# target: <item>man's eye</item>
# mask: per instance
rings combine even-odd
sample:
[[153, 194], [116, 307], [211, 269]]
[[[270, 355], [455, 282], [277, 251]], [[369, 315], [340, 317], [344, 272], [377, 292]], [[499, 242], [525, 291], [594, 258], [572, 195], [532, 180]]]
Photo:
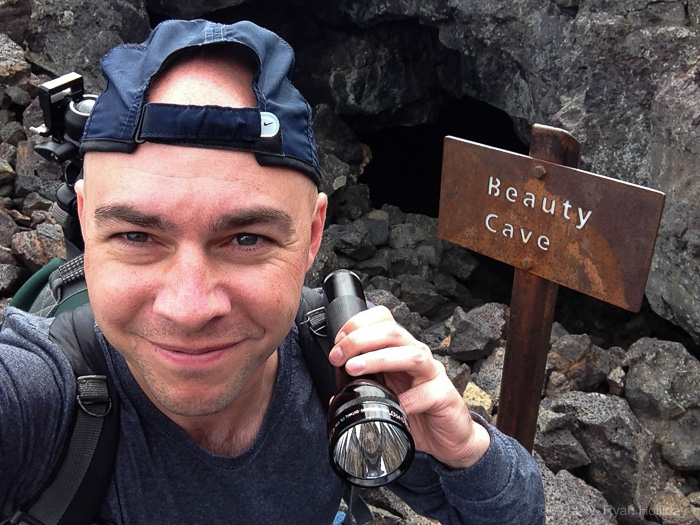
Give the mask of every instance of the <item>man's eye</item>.
[[129, 232], [122, 235], [128, 242], [137, 243], [143, 243], [148, 242], [150, 238], [148, 234], [141, 232]]
[[243, 233], [235, 236], [235, 244], [242, 246], [253, 246], [259, 243], [262, 239], [262, 237], [254, 234]]

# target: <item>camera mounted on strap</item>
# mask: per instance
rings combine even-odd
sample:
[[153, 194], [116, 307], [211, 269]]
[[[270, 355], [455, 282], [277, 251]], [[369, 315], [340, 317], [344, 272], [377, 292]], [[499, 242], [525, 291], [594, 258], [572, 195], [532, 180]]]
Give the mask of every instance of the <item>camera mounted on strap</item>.
[[83, 245], [77, 214], [77, 199], [74, 188], [75, 183], [81, 176], [83, 160], [80, 150], [80, 143], [86, 122], [97, 99], [97, 95], [85, 94], [83, 76], [73, 72], [39, 85], [39, 101], [45, 124], [31, 129], [50, 140], [35, 145], [34, 150], [44, 158], [63, 167], [63, 183], [56, 192], [56, 203], [50, 208], [55, 219], [63, 227], [65, 238], [81, 250]]

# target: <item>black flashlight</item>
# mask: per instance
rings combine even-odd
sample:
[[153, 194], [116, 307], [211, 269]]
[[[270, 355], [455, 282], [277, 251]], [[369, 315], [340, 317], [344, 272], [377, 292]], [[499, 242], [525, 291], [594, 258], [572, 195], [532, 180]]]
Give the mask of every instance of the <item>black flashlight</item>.
[[[336, 382], [339, 389], [330, 405], [328, 419], [329, 454], [332, 467], [341, 478], [356, 486], [368, 488], [380, 487], [397, 479], [408, 469], [413, 459], [415, 450], [406, 415], [393, 392], [368, 375], [353, 379], [343, 368], [336, 368]], [[341, 327], [353, 316], [367, 308], [362, 285], [356, 274], [347, 270], [337, 270], [326, 277], [322, 286], [327, 301], [326, 312], [327, 335], [333, 341]]]

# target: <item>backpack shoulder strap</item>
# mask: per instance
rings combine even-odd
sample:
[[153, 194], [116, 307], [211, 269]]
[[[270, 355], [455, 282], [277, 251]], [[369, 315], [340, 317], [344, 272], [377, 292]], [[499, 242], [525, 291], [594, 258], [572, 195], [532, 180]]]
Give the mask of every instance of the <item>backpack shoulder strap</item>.
[[63, 459], [55, 471], [52, 479], [27, 511], [20, 511], [11, 519], [10, 524], [42, 525], [90, 525], [97, 514], [106, 494], [114, 466], [119, 432], [119, 416], [118, 397], [111, 381], [103, 354], [95, 333], [94, 320], [89, 303], [58, 316], [51, 324], [49, 334], [51, 339], [59, 345], [70, 361], [77, 378], [77, 407], [73, 427], [65, 448]]
[[327, 357], [331, 347], [331, 342], [326, 335], [325, 316], [325, 300], [321, 292], [304, 286], [302, 292], [299, 308], [295, 321], [298, 327], [301, 347], [304, 358], [311, 375], [313, 383], [321, 398], [324, 407], [328, 407], [330, 400], [336, 392], [335, 373]]
[[[315, 289], [303, 287], [299, 307], [295, 321], [299, 330], [300, 343], [303, 355], [315, 387], [318, 392], [324, 407], [328, 407], [331, 399], [337, 391], [334, 369], [327, 358], [333, 342], [327, 337], [326, 328], [325, 299], [321, 292]], [[364, 524], [372, 520], [373, 516], [367, 505], [360, 496], [358, 488], [345, 483], [343, 497], [348, 507], [348, 512], [342, 524], [350, 524], [354, 521], [359, 524]]]

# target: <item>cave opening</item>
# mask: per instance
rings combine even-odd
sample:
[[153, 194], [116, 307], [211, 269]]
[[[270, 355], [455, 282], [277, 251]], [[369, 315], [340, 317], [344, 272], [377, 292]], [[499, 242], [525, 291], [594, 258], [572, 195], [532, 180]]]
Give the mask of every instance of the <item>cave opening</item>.
[[391, 126], [379, 128], [363, 128], [361, 123], [355, 123], [354, 127], [360, 141], [368, 145], [372, 153], [372, 158], [365, 168], [360, 181], [369, 187], [373, 207], [379, 208], [384, 204], [396, 205], [404, 212], [421, 214], [433, 217], [438, 217], [443, 139], [448, 135], [527, 155], [528, 146], [519, 139], [514, 129], [512, 120], [506, 113], [488, 104], [472, 98], [466, 97], [461, 99], [447, 99], [442, 105], [442, 110], [431, 123], [414, 126]]

